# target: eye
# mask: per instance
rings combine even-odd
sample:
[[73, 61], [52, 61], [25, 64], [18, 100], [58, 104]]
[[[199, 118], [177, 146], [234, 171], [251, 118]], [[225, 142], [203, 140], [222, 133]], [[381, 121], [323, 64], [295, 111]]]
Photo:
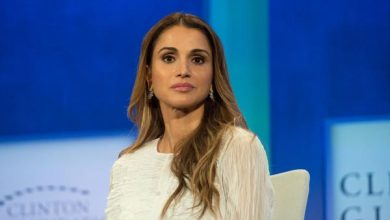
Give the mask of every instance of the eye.
[[167, 54], [169, 55], [164, 55], [162, 58], [162, 60], [166, 63], [171, 63], [175, 61], [175, 60], [174, 56]]
[[192, 58], [192, 62], [196, 64], [203, 64], [205, 61], [204, 57], [200, 56], [196, 56]]

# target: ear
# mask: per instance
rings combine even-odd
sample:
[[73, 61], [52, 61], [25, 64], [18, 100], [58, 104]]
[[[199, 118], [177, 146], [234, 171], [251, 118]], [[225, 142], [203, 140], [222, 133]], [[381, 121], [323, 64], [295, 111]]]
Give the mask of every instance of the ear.
[[146, 65], [146, 79], [148, 87], [149, 89], [152, 85], [152, 74], [151, 69], [149, 65]]

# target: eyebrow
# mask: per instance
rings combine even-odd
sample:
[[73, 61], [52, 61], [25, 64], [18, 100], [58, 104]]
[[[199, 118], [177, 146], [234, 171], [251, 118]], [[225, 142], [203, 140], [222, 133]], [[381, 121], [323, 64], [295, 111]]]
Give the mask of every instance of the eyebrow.
[[[165, 47], [161, 48], [158, 52], [158, 54], [162, 52], [160, 51], [167, 50], [168, 50], [176, 52], [179, 51], [174, 47]], [[197, 48], [190, 51], [193, 52], [203, 52], [207, 54], [209, 57], [210, 55], [209, 51], [208, 51], [204, 49], [201, 49]]]
[[209, 56], [210, 56], [209, 51], [208, 51], [204, 49], [193, 49], [192, 52], [203, 52], [207, 54]]

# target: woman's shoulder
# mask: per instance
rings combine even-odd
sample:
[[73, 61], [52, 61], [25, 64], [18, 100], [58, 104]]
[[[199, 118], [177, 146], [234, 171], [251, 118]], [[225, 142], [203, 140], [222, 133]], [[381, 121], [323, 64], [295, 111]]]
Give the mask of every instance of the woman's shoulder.
[[126, 153], [122, 155], [114, 162], [114, 166], [116, 165], [120, 165], [129, 163], [130, 161], [137, 160], [143, 160], [144, 156], [146, 157], [150, 157], [154, 155], [153, 152], [157, 143], [157, 139], [153, 140], [152, 140], [145, 143], [138, 149], [133, 152], [129, 153]]
[[265, 150], [259, 138], [252, 132], [246, 129], [238, 127], [232, 127], [227, 130], [224, 137], [220, 151], [219, 157], [217, 160], [217, 165], [219, 172], [224, 173], [243, 168], [263, 166], [267, 166], [268, 162]]
[[227, 129], [228, 132], [230, 132], [235, 135], [240, 136], [251, 136], [256, 135], [253, 132], [248, 129], [236, 126], [229, 126]]
[[260, 151], [264, 151], [264, 148], [259, 138], [251, 131], [244, 128], [238, 127], [229, 127], [226, 131], [223, 138], [220, 159], [222, 159], [225, 157], [244, 157], [250, 154], [256, 153], [256, 154]]
[[227, 144], [249, 144], [253, 142], [254, 141], [258, 140], [257, 136], [254, 133], [247, 129], [241, 127], [233, 126], [232, 126], [227, 128], [225, 133], [224, 134], [223, 139], [226, 145]]

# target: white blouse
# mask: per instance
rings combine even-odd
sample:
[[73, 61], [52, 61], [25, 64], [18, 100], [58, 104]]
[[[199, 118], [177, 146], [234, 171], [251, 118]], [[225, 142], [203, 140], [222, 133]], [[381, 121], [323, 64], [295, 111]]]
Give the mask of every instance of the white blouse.
[[[262, 145], [258, 138], [248, 131], [235, 126], [231, 131], [224, 135], [223, 144], [217, 163], [217, 174], [215, 184], [220, 194], [220, 215], [216, 216], [207, 210], [201, 219], [246, 220], [271, 220], [273, 197], [273, 189], [269, 173], [267, 156]], [[110, 188], [106, 211], [106, 220], [127, 220], [131, 219], [140, 220], [155, 220], [160, 219], [161, 211], [169, 197], [177, 187], [178, 181], [169, 168], [174, 154], [161, 153], [157, 151], [158, 138], [147, 143], [134, 153], [123, 155], [113, 165], [111, 173]], [[164, 219], [181, 220], [199, 219], [199, 213], [201, 206], [193, 209], [193, 195], [187, 190], [179, 201], [170, 206]]]

